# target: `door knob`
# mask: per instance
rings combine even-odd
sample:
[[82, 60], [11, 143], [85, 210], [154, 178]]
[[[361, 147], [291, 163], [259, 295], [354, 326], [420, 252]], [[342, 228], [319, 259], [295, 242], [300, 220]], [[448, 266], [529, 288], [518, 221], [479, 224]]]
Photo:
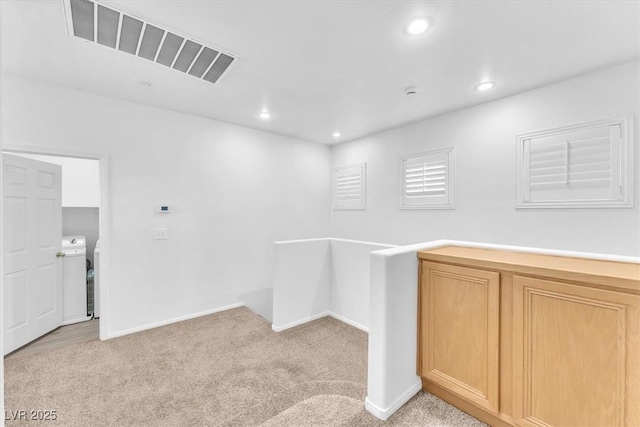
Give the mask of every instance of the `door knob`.
[[65, 257], [65, 253], [61, 252], [57, 252], [56, 255], [57, 258], [60, 258]]

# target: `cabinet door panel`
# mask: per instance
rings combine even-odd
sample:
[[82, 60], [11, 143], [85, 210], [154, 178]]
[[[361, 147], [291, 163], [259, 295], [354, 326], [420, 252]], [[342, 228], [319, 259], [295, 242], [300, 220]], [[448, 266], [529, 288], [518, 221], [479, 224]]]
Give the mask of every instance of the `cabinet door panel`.
[[420, 295], [421, 301], [421, 360], [420, 370], [421, 376], [441, 386], [494, 413], [498, 413], [499, 319], [499, 273], [427, 262], [423, 261], [423, 270]]
[[638, 325], [640, 321], [640, 296], [524, 277], [514, 276], [514, 398], [516, 423], [525, 426], [572, 426], [593, 427], [638, 425], [639, 378]]

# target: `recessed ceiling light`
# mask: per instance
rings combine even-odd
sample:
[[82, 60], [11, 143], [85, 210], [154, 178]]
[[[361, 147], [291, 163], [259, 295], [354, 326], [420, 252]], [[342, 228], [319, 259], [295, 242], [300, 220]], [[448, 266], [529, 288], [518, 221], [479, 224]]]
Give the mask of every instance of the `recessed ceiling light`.
[[270, 118], [271, 117], [269, 112], [266, 110], [262, 110], [259, 115], [260, 118], [264, 120], [266, 120]]
[[485, 81], [487, 82], [483, 82], [476, 87], [476, 90], [481, 91], [486, 91], [493, 88], [495, 85], [495, 83], [490, 81]]
[[341, 135], [341, 133], [339, 132], [334, 132], [332, 136], [335, 138], [339, 138]]
[[408, 34], [413, 35], [418, 35], [424, 33], [429, 27], [429, 22], [427, 18], [421, 17], [423, 18], [417, 18], [413, 20], [407, 25], [406, 30]]

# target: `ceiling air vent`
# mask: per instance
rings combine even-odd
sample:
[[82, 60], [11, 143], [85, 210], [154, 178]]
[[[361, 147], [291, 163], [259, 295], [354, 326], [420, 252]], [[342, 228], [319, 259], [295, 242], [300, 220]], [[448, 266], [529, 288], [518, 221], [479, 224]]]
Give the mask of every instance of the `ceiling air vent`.
[[180, 35], [103, 5], [95, 1], [83, 0], [64, 0], [68, 31], [71, 35], [149, 60], [215, 84], [238, 58], [217, 48], [207, 46], [190, 38]]

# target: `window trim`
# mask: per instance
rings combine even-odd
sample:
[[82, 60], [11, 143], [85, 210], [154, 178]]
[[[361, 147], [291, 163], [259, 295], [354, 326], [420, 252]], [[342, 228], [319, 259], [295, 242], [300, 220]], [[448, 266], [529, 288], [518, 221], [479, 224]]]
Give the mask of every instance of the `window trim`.
[[[634, 178], [633, 125], [636, 115], [626, 117], [588, 122], [523, 134], [517, 136], [517, 159], [516, 178], [517, 182], [516, 203], [516, 209], [526, 209], [583, 208], [634, 208]], [[620, 147], [619, 169], [621, 190], [621, 200], [569, 200], [547, 201], [525, 201], [526, 188], [525, 165], [525, 141], [546, 136], [591, 128], [608, 126], [619, 125], [621, 130]]]
[[[399, 165], [400, 185], [400, 204], [399, 209], [404, 210], [430, 210], [434, 209], [441, 210], [454, 210], [455, 166], [455, 146], [407, 155], [400, 157]], [[446, 187], [445, 191], [447, 203], [441, 204], [414, 204], [410, 205], [405, 203], [405, 162], [411, 159], [440, 154], [447, 154], [446, 178], [445, 179]]]
[[[333, 196], [333, 210], [366, 210], [366, 162], [362, 163], [352, 164], [333, 168], [332, 182]], [[351, 169], [354, 168], [360, 168], [361, 184], [361, 194], [360, 203], [356, 205], [344, 206], [339, 206], [337, 196], [337, 174], [341, 171], [347, 169]]]

